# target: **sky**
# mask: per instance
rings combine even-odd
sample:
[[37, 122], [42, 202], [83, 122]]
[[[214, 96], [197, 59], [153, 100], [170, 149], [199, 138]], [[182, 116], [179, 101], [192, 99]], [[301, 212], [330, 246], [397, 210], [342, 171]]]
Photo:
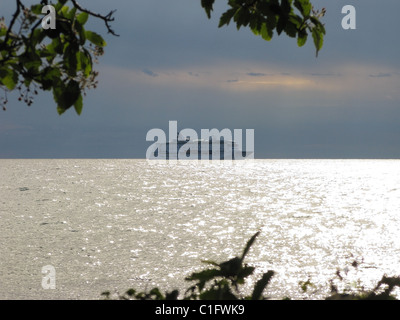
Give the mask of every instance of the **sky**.
[[[116, 8], [115, 21], [111, 24], [119, 37], [110, 36], [101, 22], [91, 18], [87, 27], [102, 34], [108, 44], [96, 68], [100, 72], [98, 88], [87, 92], [82, 113], [79, 117], [72, 108], [62, 115], [58, 115], [51, 93], [40, 93], [31, 107], [17, 101], [18, 94], [9, 94], [8, 110], [0, 113], [0, 158], [144, 158], [151, 142], [146, 141], [146, 133], [153, 128], [163, 129], [167, 134], [169, 121], [178, 121], [178, 129], [193, 128], [200, 134], [200, 129], [255, 129], [255, 158], [400, 158], [400, 62], [399, 21], [400, 2], [396, 0], [312, 0], [316, 9], [327, 8], [327, 14], [323, 19], [327, 32], [322, 50], [317, 57], [310, 37], [303, 48], [297, 47], [296, 40], [283, 35], [274, 37], [269, 43], [256, 36], [248, 28], [237, 30], [234, 24], [218, 29], [219, 18], [226, 8], [226, 1], [218, 0], [211, 19], [208, 19], [198, 0], [95, 1], [81, 0], [80, 3], [96, 12], [107, 13]], [[344, 30], [341, 25], [344, 5], [353, 5], [356, 10], [356, 30]], [[0, 13], [8, 22], [15, 5], [15, 1], [1, 1]]]

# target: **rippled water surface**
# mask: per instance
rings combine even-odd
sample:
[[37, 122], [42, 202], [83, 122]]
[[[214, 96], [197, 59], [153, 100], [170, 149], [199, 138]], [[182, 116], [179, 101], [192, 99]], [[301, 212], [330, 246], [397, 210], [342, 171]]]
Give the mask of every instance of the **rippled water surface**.
[[[183, 278], [203, 266], [200, 261], [206, 259], [220, 261], [240, 254], [247, 240], [258, 230], [262, 231], [247, 258], [248, 263], [255, 266], [258, 274], [271, 269], [277, 272], [265, 294], [277, 299], [287, 296], [294, 298], [320, 298], [328, 294], [329, 284], [338, 267], [350, 287], [359, 282], [367, 287], [373, 286], [384, 275], [400, 275], [400, 160], [256, 160], [249, 162], [180, 162], [176, 164], [156, 163], [150, 164], [145, 160], [0, 160], [0, 299], [98, 299], [104, 290], [123, 292], [129, 288], [148, 289], [158, 286], [163, 289], [188, 288]], [[42, 285], [42, 266], [53, 265], [56, 271], [56, 290], [43, 290]], [[309, 280], [314, 284], [305, 294], [300, 290], [299, 282]], [[354, 260], [359, 262], [358, 269], [350, 266]]]

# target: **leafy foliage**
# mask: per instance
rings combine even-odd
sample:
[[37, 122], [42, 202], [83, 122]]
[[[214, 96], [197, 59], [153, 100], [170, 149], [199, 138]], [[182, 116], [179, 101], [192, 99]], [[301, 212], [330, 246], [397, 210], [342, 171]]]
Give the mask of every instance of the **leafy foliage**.
[[[33, 103], [34, 95], [38, 94], [38, 90], [52, 91], [54, 100], [57, 104], [57, 110], [60, 115], [73, 106], [78, 114], [82, 113], [83, 97], [86, 93], [85, 89], [96, 88], [98, 72], [93, 69], [93, 65], [104, 52], [105, 42], [101, 35], [93, 31], [85, 30], [85, 25], [90, 16], [103, 20], [109, 33], [116, 35], [108, 24], [115, 19], [111, 17], [114, 11], [106, 15], [97, 14], [81, 7], [76, 0], [58, 0], [54, 6], [56, 10], [56, 29], [41, 29], [41, 22], [45, 15], [42, 11], [43, 6], [49, 4], [49, 0], [41, 0], [39, 4], [35, 4], [28, 8], [23, 4], [23, 0], [15, 0], [16, 9], [7, 27], [4, 18], [0, 19], [0, 88], [4, 93], [0, 98], [0, 105], [6, 110], [8, 92], [18, 90], [20, 95], [18, 100], [23, 101], [29, 106]], [[325, 15], [325, 9], [314, 11], [309, 0], [228, 0], [229, 9], [220, 17], [219, 28], [232, 22], [236, 23], [237, 28], [248, 27], [257, 35], [268, 41], [272, 39], [275, 31], [279, 36], [282, 32], [293, 38], [297, 38], [297, 43], [301, 48], [306, 42], [309, 34], [312, 35], [317, 55], [322, 47], [325, 33], [325, 28], [320, 19]], [[201, 4], [210, 19], [215, 0], [201, 0]]]
[[332, 295], [326, 298], [326, 300], [396, 300], [396, 298], [393, 294], [393, 292], [396, 287], [400, 288], [400, 277], [391, 277], [383, 276], [374, 289], [367, 291], [363, 290], [357, 293], [338, 292], [335, 290], [332, 291]]
[[[239, 286], [244, 284], [247, 277], [251, 276], [254, 272], [255, 268], [243, 263], [244, 259], [259, 233], [258, 231], [247, 243], [241, 256], [242, 257], [235, 257], [227, 261], [221, 263], [217, 263], [213, 261], [203, 261], [203, 262], [214, 266], [216, 268], [206, 270], [193, 274], [185, 279], [188, 281], [196, 281], [196, 284], [190, 287], [186, 292], [187, 297], [191, 299], [210, 300], [236, 300], [241, 299], [240, 294]], [[256, 284], [250, 297], [246, 297], [243, 299], [253, 299], [257, 300], [262, 298], [262, 293], [267, 286], [274, 273], [273, 271], [267, 271]], [[210, 286], [206, 286], [209, 282]]]
[[[338, 290], [338, 285], [334, 283], [336, 279], [339, 279], [339, 282], [345, 282], [345, 278], [338, 269], [336, 273], [336, 278], [330, 280], [331, 295], [326, 298], [326, 300], [396, 300], [394, 293], [395, 288], [400, 288], [400, 277], [387, 277], [385, 274], [382, 278], [373, 289], [369, 290], [365, 290], [364, 287], [357, 287], [356, 290], [350, 288], [346, 288], [341, 291]], [[357, 261], [353, 261], [352, 267], [357, 268], [359, 264]]]
[[[220, 263], [208, 260], [202, 262], [214, 267], [193, 273], [184, 280], [195, 283], [186, 290], [183, 297], [184, 300], [264, 300], [268, 299], [263, 294], [275, 273], [271, 270], [263, 274], [261, 278], [256, 282], [250, 296], [242, 296], [240, 292], [240, 286], [244, 284], [247, 278], [254, 274], [255, 268], [244, 264], [244, 260], [251, 247], [254, 243], [260, 232], [256, 232], [248, 241], [240, 257], [235, 257], [227, 261]], [[340, 292], [334, 283], [335, 279], [330, 279], [331, 287], [331, 295], [325, 298], [327, 300], [396, 300], [394, 293], [395, 288], [400, 288], [400, 277], [388, 277], [385, 275], [372, 290], [367, 291], [360, 287], [355, 291], [350, 292], [346, 289]], [[154, 288], [147, 292], [138, 292], [134, 289], [129, 289], [123, 295], [118, 294], [118, 299], [125, 300], [179, 300], [179, 290], [167, 291], [164, 295], [159, 288]], [[309, 278], [306, 282], [299, 282], [300, 287], [303, 292], [307, 292], [310, 287], [316, 288]], [[101, 294], [107, 299], [112, 299], [112, 295], [110, 291], [106, 291]], [[344, 279], [338, 270], [335, 275], [342, 283]], [[354, 262], [352, 266], [357, 267], [358, 263]], [[287, 296], [284, 300], [291, 300]]]
[[[194, 272], [184, 280], [196, 283], [188, 288], [184, 295], [184, 300], [256, 300], [265, 299], [263, 292], [268, 285], [274, 274], [271, 270], [263, 274], [260, 280], [257, 281], [251, 295], [246, 297], [241, 296], [240, 291], [240, 285], [245, 284], [245, 280], [254, 273], [255, 268], [244, 264], [244, 259], [260, 232], [258, 232], [250, 238], [245, 247], [241, 257], [235, 257], [227, 261], [220, 263], [212, 261], [204, 261], [202, 262], [214, 266], [214, 268], [209, 268], [199, 272]], [[123, 294], [119, 296], [119, 299], [154, 300], [174, 300], [178, 299], [179, 291], [175, 290], [171, 292], [167, 292], [163, 295], [158, 288], [154, 288], [148, 292], [138, 292], [134, 289], [130, 289]], [[108, 291], [101, 294], [109, 299], [112, 294]]]
[[28, 8], [21, 1], [16, 0], [17, 8], [8, 27], [3, 18], [0, 22], [0, 87], [5, 92], [1, 102], [4, 110], [7, 102], [7, 92], [16, 90], [20, 92], [19, 100], [24, 102], [29, 106], [33, 103], [34, 95], [38, 94], [38, 90], [52, 91], [54, 100], [57, 104], [57, 110], [60, 115], [73, 106], [78, 114], [81, 114], [83, 105], [83, 97], [86, 93], [86, 89], [95, 88], [97, 84], [96, 78], [98, 74], [92, 67], [102, 53], [106, 43], [99, 34], [85, 29], [85, 24], [92, 13], [74, 5], [76, 1], [72, 1], [72, 7], [67, 6], [67, 0], [59, 0], [54, 6], [56, 13], [56, 29], [44, 29], [41, 25], [44, 15], [42, 9], [46, 1]]
[[[325, 9], [318, 11], [314, 10], [309, 0], [228, 0], [229, 9], [220, 16], [219, 28], [228, 24], [233, 20], [238, 30], [242, 27], [249, 27], [255, 35], [261, 36], [264, 40], [269, 41], [272, 39], [275, 31], [279, 35], [283, 32], [293, 38], [297, 38], [297, 43], [299, 47], [303, 46], [306, 42], [309, 34], [311, 34], [315, 45], [317, 56], [323, 45], [323, 39], [326, 32], [324, 26], [320, 20], [325, 14]], [[201, 4], [210, 19], [215, 0], [202, 0]]]

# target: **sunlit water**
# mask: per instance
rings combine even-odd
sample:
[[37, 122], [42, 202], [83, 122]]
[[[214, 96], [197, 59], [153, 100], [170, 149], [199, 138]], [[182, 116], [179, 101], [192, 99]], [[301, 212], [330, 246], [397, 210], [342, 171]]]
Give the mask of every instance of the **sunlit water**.
[[[190, 285], [183, 279], [194, 271], [206, 267], [199, 262], [204, 259], [220, 261], [239, 255], [248, 239], [260, 229], [261, 233], [247, 257], [247, 263], [256, 267], [256, 275], [242, 293], [248, 292], [261, 273], [271, 270], [277, 272], [264, 294], [275, 299], [286, 297], [320, 299], [329, 293], [329, 280], [334, 279], [338, 268], [344, 277], [343, 288], [353, 288], [359, 284], [371, 289], [385, 273], [390, 276], [400, 275], [400, 161], [393, 160], [262, 160], [222, 163], [193, 161], [174, 164], [150, 164], [145, 160], [0, 160], [0, 299], [100, 299], [102, 291], [123, 292], [129, 288], [150, 289], [156, 286], [165, 289], [179, 288], [182, 292]], [[42, 266], [53, 265], [56, 271], [56, 289], [42, 289]], [[314, 284], [306, 293], [302, 292], [298, 282], [309, 280]], [[359, 262], [357, 269], [350, 266], [354, 260]]]

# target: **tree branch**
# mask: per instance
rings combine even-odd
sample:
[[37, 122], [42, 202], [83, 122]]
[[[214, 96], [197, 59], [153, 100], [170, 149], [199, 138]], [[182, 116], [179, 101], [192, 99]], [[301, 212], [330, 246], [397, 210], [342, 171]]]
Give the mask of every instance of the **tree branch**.
[[14, 24], [18, 17], [21, 11], [21, 7], [23, 9], [25, 8], [21, 1], [22, 0], [17, 0], [17, 6], [16, 10], [13, 15], [12, 19], [6, 33], [5, 38], [3, 43], [1, 44], [0, 49], [4, 49], [5, 45], [6, 46], [13, 28]]
[[75, 0], [71, 0], [71, 1], [75, 7], [81, 11], [86, 13], [92, 16], [103, 20], [104, 21], [108, 31], [108, 33], [110, 33], [115, 36], [120, 36], [114, 32], [109, 23], [114, 21], [115, 20], [112, 16], [116, 10], [114, 10], [110, 11], [107, 15], [103, 15], [96, 13], [84, 8]]

